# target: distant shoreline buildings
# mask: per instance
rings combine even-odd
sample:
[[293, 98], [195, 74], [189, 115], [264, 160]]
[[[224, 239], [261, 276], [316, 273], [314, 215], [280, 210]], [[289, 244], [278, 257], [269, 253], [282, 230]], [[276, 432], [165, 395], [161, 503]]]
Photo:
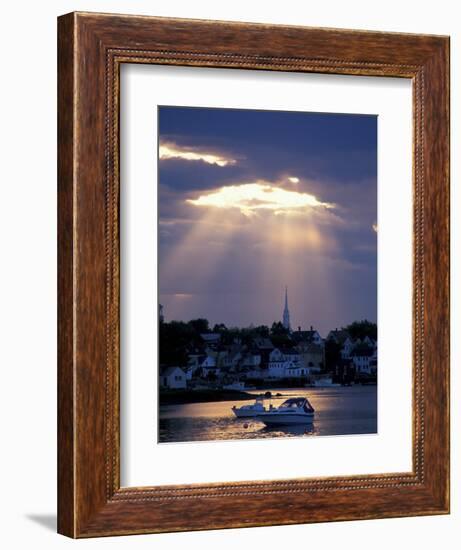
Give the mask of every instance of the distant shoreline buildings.
[[[312, 325], [309, 330], [291, 330], [288, 300], [288, 289], [286, 286], [282, 321], [273, 323], [272, 328], [260, 327], [241, 329], [228, 329], [223, 325], [216, 325], [212, 331], [198, 333], [190, 331], [189, 341], [184, 342], [184, 336], [177, 337], [178, 346], [181, 339], [183, 347], [183, 364], [160, 364], [160, 387], [166, 389], [178, 389], [212, 387], [244, 387], [278, 383], [292, 383], [296, 385], [311, 383], [327, 378], [342, 383], [352, 383], [359, 380], [376, 381], [377, 369], [377, 341], [369, 336], [355, 337], [346, 329], [332, 329], [324, 339]], [[163, 345], [175, 345], [175, 334], [166, 334], [169, 325], [164, 321], [163, 307], [159, 306], [161, 357]], [[181, 325], [189, 326], [193, 321]]]

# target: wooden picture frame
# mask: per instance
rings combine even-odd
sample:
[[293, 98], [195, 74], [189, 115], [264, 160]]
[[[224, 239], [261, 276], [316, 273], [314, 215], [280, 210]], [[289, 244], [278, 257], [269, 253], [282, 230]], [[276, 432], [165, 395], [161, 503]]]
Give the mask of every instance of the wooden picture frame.
[[[84, 537], [422, 515], [449, 513], [449, 41], [448, 37], [99, 14], [73, 13], [58, 18], [59, 78], [58, 109], [58, 263], [59, 267], [58, 388], [58, 532], [71, 537]], [[120, 487], [119, 346], [119, 71], [121, 63], [160, 64], [355, 75], [404, 77], [412, 79], [414, 115], [413, 177], [414, 181], [413, 374], [413, 470], [391, 474], [157, 487]]]

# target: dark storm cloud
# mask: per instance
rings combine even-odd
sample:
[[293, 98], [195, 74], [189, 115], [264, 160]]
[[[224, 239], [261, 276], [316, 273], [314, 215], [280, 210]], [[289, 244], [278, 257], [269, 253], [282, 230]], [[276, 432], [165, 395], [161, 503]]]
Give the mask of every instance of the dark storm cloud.
[[179, 159], [163, 160], [160, 164], [161, 184], [166, 186], [178, 192], [192, 191], [209, 189], [235, 181], [242, 177], [245, 171], [241, 166], [234, 165], [226, 167], [222, 167], [208, 164], [202, 161], [190, 161]]

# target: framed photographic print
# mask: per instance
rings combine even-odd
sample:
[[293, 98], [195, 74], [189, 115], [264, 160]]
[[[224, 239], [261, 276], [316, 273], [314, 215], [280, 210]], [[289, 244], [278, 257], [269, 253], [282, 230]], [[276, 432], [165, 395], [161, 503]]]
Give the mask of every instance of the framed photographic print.
[[58, 192], [59, 245], [58, 422], [58, 531], [72, 537], [83, 537], [449, 513], [449, 42], [448, 37], [81, 13], [59, 17]]

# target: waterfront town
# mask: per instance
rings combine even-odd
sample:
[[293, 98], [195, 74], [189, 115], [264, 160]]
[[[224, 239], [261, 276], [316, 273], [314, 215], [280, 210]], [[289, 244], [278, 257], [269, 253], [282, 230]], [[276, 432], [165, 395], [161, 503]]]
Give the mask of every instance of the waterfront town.
[[361, 384], [377, 384], [377, 325], [367, 320], [356, 321], [344, 327], [331, 329], [327, 334], [322, 335], [312, 326], [291, 328], [288, 293], [286, 288], [282, 318], [270, 326], [252, 326], [244, 328], [228, 328], [223, 323], [210, 327], [207, 319], [196, 319], [188, 322], [174, 321], [167, 322], [163, 306], [159, 305], [160, 369], [159, 383], [160, 399], [168, 399], [168, 395], [175, 394], [194, 393], [224, 395], [223, 392], [243, 392], [247, 389], [261, 388], [316, 387]]

